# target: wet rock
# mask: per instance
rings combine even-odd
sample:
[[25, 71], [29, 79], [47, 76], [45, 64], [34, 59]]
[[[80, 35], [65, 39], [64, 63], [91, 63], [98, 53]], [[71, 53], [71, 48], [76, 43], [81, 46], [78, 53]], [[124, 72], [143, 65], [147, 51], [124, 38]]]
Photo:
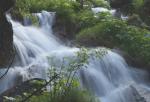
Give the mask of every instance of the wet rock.
[[7, 19], [5, 13], [14, 5], [15, 1], [13, 0], [0, 0], [0, 66], [3, 67], [4, 67], [10, 63], [10, 59], [12, 58], [13, 54], [13, 32], [11, 23], [7, 21]]

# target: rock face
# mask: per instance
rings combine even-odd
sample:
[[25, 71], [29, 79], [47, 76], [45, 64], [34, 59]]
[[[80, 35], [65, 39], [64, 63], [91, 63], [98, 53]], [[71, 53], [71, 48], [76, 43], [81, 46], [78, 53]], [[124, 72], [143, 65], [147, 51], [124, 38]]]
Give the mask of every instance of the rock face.
[[0, 0], [0, 11], [4, 13], [5, 12], [9, 10], [10, 8], [14, 6], [15, 2], [15, 0]]
[[14, 4], [16, 2], [13, 0], [0, 0], [0, 67], [2, 67], [6, 66], [9, 62], [13, 54], [13, 32], [11, 23], [8, 22], [6, 17], [5, 14]]

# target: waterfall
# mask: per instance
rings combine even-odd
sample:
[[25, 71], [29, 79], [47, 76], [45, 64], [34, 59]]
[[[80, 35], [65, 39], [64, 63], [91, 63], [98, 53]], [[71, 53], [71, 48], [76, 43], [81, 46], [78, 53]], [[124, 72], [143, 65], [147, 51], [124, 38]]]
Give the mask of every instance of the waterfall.
[[[0, 91], [1, 93], [12, 87], [17, 83], [28, 80], [34, 78], [41, 78], [46, 79], [47, 77], [46, 73], [47, 75], [48, 65], [47, 56], [51, 55], [55, 55], [57, 58], [61, 59], [66, 56], [73, 56], [75, 52], [79, 51], [79, 48], [73, 47], [68, 47], [62, 44], [61, 43], [59, 39], [54, 36], [52, 29], [53, 22], [55, 18], [55, 13], [51, 12], [42, 11], [41, 13], [33, 14], [38, 17], [40, 23], [40, 27], [28, 26], [24, 26], [19, 23], [14, 21], [9, 18], [13, 26], [14, 36], [14, 44], [16, 48], [17, 53], [14, 64], [5, 77], [1, 80], [0, 81]], [[101, 102], [136, 102], [134, 95], [130, 86], [133, 85], [146, 86], [146, 82], [145, 77], [147, 74], [146, 72], [134, 69], [135, 68], [130, 68], [122, 57], [118, 54], [109, 50], [108, 49], [108, 53], [100, 59], [96, 58], [92, 59], [93, 58], [89, 58], [89, 63], [86, 69], [81, 69], [78, 74], [82, 87], [86, 87], [88, 89], [99, 98], [100, 98]], [[2, 75], [5, 70], [6, 69], [1, 69], [0, 71], [0, 75]], [[140, 78], [136, 81], [138, 75]], [[145, 82], [142, 81], [145, 80]]]

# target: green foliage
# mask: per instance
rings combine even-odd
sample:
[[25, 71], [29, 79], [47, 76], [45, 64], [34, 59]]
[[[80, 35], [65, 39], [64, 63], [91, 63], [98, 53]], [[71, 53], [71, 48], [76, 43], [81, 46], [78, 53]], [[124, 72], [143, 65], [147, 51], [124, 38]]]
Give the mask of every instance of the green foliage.
[[78, 25], [78, 27], [81, 31], [81, 29], [89, 27], [95, 25], [98, 21], [99, 20], [95, 17], [94, 16], [93, 12], [88, 10], [83, 10], [77, 14], [76, 19], [77, 22], [76, 22]]
[[[94, 5], [105, 7], [107, 7], [108, 9], [109, 3], [104, 0], [88, 0], [84, 2], [86, 6], [86, 3], [88, 7], [81, 9], [80, 6], [79, 2], [77, 2], [73, 0], [18, 0], [16, 1], [16, 5], [14, 8], [12, 12], [13, 17], [19, 19], [23, 18], [23, 16], [31, 17], [30, 14], [31, 13], [39, 12], [43, 10], [52, 11], [56, 12], [56, 18], [58, 18], [58, 21], [57, 21], [59, 25], [65, 26], [69, 33], [73, 33], [69, 31], [74, 30], [77, 32], [82, 29], [86, 27], [92, 26], [98, 22], [97, 18], [95, 18], [93, 13], [91, 10], [91, 6]], [[36, 18], [32, 19], [35, 20], [32, 22], [36, 21]], [[88, 2], [90, 3], [87, 3]]]
[[59, 96], [54, 99], [50, 99], [51, 96], [50, 96], [49, 92], [44, 92], [42, 95], [38, 96], [33, 96], [30, 100], [29, 102], [100, 102], [94, 98], [96, 97], [93, 97], [88, 91], [84, 90], [80, 91], [82, 90], [76, 89], [71, 89], [73, 90], [69, 90], [67, 93], [67, 94], [60, 96]]
[[141, 58], [145, 62], [148, 64], [150, 59], [150, 53], [149, 55], [150, 49], [150, 37], [145, 36], [150, 33], [150, 32], [144, 29], [133, 26], [131, 26], [127, 25], [125, 21], [120, 20], [116, 19], [110, 19], [108, 20], [104, 20], [102, 21], [98, 24], [93, 27], [91, 27], [81, 31], [76, 37], [77, 42], [78, 42], [81, 44], [89, 46], [97, 46], [101, 45], [106, 46], [112, 48], [116, 46], [119, 47], [130, 54], [132, 56], [136, 58]]
[[11, 13], [13, 17], [14, 18], [18, 20], [22, 20], [23, 16], [24, 15], [30, 12], [29, 11], [28, 5], [29, 5], [26, 0], [16, 0], [16, 2], [15, 6], [14, 6], [12, 11], [11, 12]]
[[78, 10], [79, 8], [79, 4], [77, 2], [70, 0], [16, 0], [16, 5], [13, 10], [13, 14], [14, 13], [20, 14], [19, 13], [23, 15], [27, 13], [32, 13], [39, 12], [43, 10], [52, 11], [58, 12], [58, 14], [61, 10], [61, 13], [65, 13], [66, 15], [66, 11], [67, 12], [71, 13], [74, 10]]
[[78, 26], [76, 27], [80, 28], [77, 30], [80, 31], [86, 28], [88, 28], [96, 25], [102, 21], [104, 20], [113, 18], [111, 14], [107, 12], [103, 12], [101, 13], [95, 14], [91, 11], [87, 10], [84, 10], [80, 12], [79, 12], [77, 17], [76, 15], [76, 23]]
[[112, 19], [108, 19], [110, 20], [104, 19], [102, 21], [93, 27], [89, 28], [86, 29], [82, 31], [78, 34], [76, 38], [77, 40], [77, 42], [84, 43], [88, 44], [86, 45], [92, 45], [90, 46], [97, 45], [106, 45], [110, 47], [114, 45], [112, 44], [111, 46], [111, 42], [112, 42], [116, 43], [116, 39], [112, 38], [116, 35], [121, 33], [120, 32], [126, 31], [124, 29], [126, 25], [126, 23], [121, 21], [122, 20]]
[[76, 9], [77, 11], [79, 4], [77, 2], [70, 0], [16, 0], [16, 7], [15, 5], [14, 10], [18, 11], [19, 12], [23, 12], [21, 11], [26, 12], [39, 12], [43, 10], [51, 11], [54, 10], [58, 10], [59, 8], [70, 9]]

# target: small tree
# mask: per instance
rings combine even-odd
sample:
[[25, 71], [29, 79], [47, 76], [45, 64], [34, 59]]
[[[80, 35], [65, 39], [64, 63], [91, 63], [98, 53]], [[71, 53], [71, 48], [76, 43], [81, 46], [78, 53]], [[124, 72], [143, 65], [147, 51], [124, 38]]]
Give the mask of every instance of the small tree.
[[[106, 55], [106, 50], [101, 48], [102, 49], [97, 49], [93, 50], [85, 49], [83, 48], [74, 55], [75, 56], [69, 57], [65, 57], [62, 59], [58, 59], [58, 58], [54, 56], [52, 57], [48, 57], [50, 66], [48, 74], [49, 79], [45, 82], [42, 82], [42, 87], [35, 89], [35, 91], [28, 93], [24, 92], [23, 96], [17, 96], [17, 98], [5, 97], [6, 101], [4, 102], [10, 102], [8, 101], [13, 100], [16, 102], [27, 102], [25, 101], [32, 102], [71, 102], [69, 101], [76, 102], [99, 102], [99, 100], [98, 100], [86, 90], [80, 88], [80, 86], [77, 75], [75, 74], [82, 68], [87, 68], [89, 58], [94, 58], [92, 57], [101, 58], [105, 53]], [[41, 85], [41, 82], [37, 81], [39, 82], [34, 82]]]

